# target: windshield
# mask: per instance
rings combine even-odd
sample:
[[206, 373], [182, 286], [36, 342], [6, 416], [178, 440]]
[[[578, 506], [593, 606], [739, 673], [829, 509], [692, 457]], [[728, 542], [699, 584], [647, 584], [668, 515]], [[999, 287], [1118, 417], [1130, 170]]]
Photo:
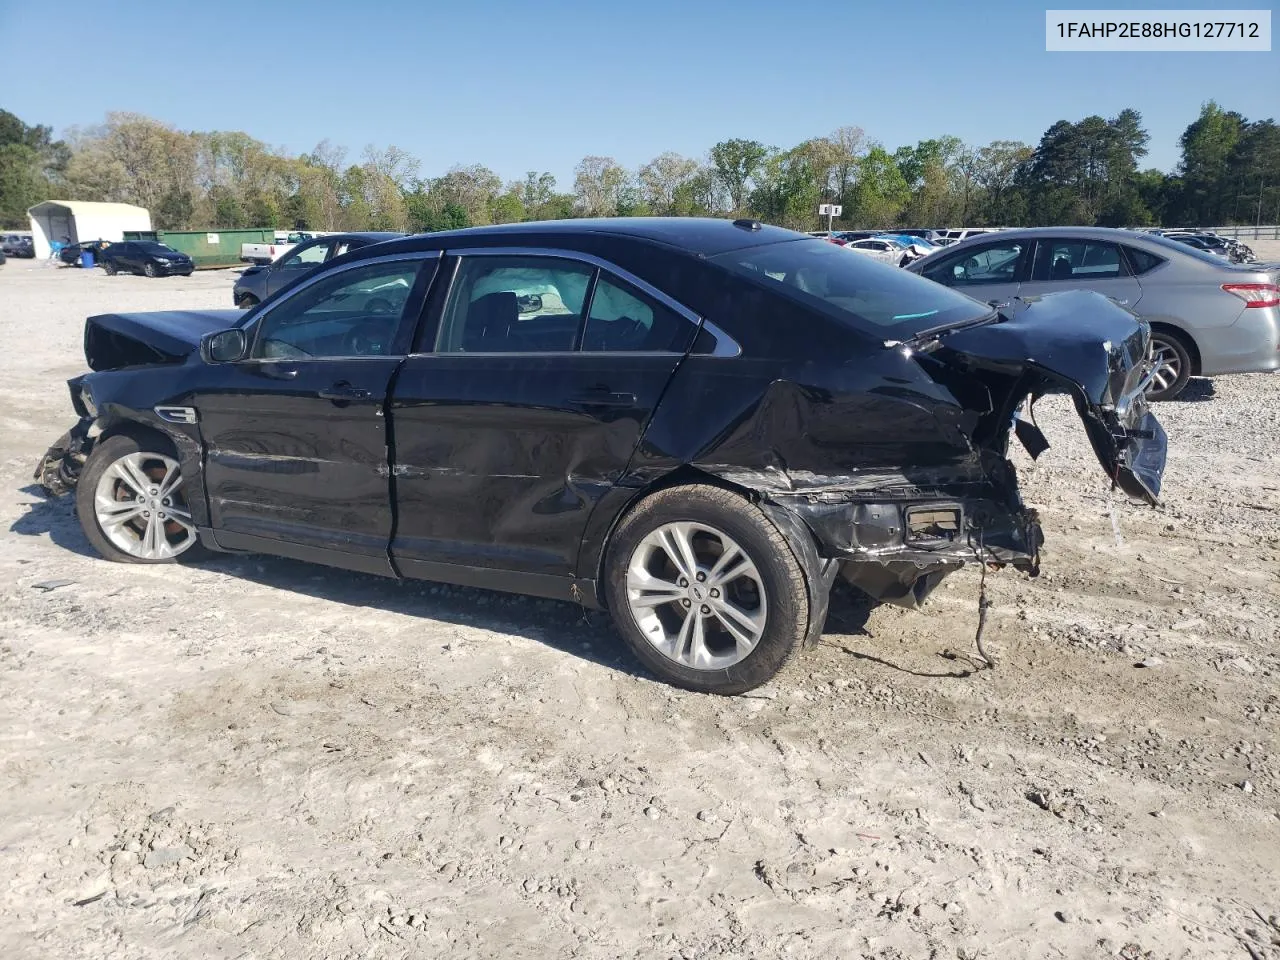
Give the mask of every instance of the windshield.
[[141, 250], [148, 253], [161, 254], [175, 254], [177, 251], [161, 243], [152, 241], [139, 241], [137, 244]]
[[926, 329], [975, 320], [992, 312], [988, 306], [932, 281], [826, 242], [806, 239], [745, 248], [711, 257], [709, 261], [874, 335], [890, 333], [906, 338]]

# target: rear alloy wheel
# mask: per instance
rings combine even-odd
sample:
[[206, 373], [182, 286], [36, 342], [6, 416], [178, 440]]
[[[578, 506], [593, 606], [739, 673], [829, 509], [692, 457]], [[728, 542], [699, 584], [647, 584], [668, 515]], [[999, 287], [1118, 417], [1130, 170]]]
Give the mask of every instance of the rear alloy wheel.
[[1189, 352], [1179, 338], [1163, 331], [1153, 331], [1151, 336], [1150, 361], [1155, 371], [1146, 393], [1147, 399], [1151, 401], [1164, 401], [1174, 399], [1184, 390], [1191, 375], [1192, 364]]
[[102, 261], [102, 267], [107, 276], [115, 276], [117, 273], [117, 269], [114, 264], [108, 261]]
[[615, 621], [629, 647], [646, 666], [665, 681], [687, 689], [722, 694], [742, 693], [772, 679], [801, 647], [809, 624], [809, 597], [800, 566], [782, 534], [758, 508], [734, 492], [708, 486], [692, 485], [662, 490], [641, 502], [620, 524], [608, 548], [606, 596]]
[[158, 443], [141, 443], [132, 436], [116, 435], [99, 444], [87, 460], [76, 487], [77, 512], [83, 530], [95, 549], [107, 560], [135, 563], [165, 563], [202, 552], [187, 501], [180, 465], [171, 453], [150, 449]]

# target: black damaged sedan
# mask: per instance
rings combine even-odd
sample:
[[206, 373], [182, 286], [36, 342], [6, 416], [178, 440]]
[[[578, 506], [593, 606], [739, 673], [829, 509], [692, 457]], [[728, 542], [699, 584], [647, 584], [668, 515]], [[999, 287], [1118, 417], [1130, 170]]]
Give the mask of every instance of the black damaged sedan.
[[882, 601], [917, 607], [944, 576], [971, 561], [1037, 572], [1041, 528], [1021, 500], [1007, 449], [1015, 436], [1035, 455], [1048, 443], [1022, 411], [1045, 392], [1071, 395], [1107, 480], [1141, 502], [1155, 503], [1165, 460], [1165, 435], [1142, 399], [1149, 334], [1146, 324], [1104, 297], [1088, 292], [1061, 293], [994, 309], [941, 286], [806, 236], [750, 221], [645, 218], [507, 225], [407, 238], [349, 253], [251, 310], [101, 315], [85, 324], [87, 373], [68, 384], [80, 422], [45, 455], [36, 476], [53, 494], [75, 489], [78, 514], [89, 542], [108, 560], [168, 563], [210, 550], [276, 554], [389, 577], [429, 579], [569, 600], [609, 610], [627, 644], [654, 673], [677, 686], [730, 695], [766, 682], [822, 632], [831, 585], [839, 575]]

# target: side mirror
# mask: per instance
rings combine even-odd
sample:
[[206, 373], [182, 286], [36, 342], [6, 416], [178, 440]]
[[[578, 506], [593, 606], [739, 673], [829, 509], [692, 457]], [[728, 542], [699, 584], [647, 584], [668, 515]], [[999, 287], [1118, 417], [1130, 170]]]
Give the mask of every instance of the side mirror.
[[241, 360], [247, 351], [248, 343], [244, 330], [238, 327], [205, 335], [200, 341], [200, 356], [207, 363], [225, 363]]

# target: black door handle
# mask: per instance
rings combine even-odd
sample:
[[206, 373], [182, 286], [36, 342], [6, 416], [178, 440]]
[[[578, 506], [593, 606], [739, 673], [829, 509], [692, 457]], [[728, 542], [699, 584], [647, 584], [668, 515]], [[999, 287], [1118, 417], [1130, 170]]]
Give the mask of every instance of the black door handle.
[[318, 398], [336, 401], [345, 401], [369, 399], [372, 395], [370, 391], [354, 386], [347, 381], [340, 381], [318, 392]]
[[569, 398], [569, 403], [574, 406], [583, 407], [627, 407], [636, 405], [636, 397], [634, 393], [618, 392], [612, 392], [606, 387], [597, 387], [587, 389]]
[[267, 363], [260, 367], [261, 372], [266, 376], [275, 379], [292, 379], [296, 378], [298, 371], [297, 366]]

